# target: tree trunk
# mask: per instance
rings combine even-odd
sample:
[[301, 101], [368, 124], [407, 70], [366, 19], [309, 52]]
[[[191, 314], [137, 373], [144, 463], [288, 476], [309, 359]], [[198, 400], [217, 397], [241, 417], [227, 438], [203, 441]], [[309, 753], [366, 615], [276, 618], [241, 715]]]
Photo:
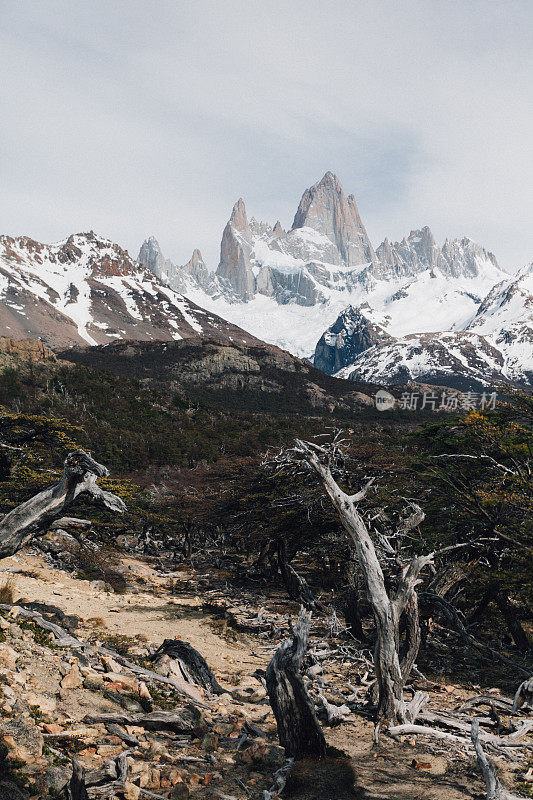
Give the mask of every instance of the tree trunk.
[[362, 619], [357, 588], [351, 585], [347, 590], [342, 598], [342, 609], [347, 629], [356, 639], [362, 642], [366, 642], [367, 638], [362, 626]]
[[312, 612], [305, 612], [301, 609], [293, 634], [293, 639], [284, 641], [274, 655], [266, 670], [266, 685], [269, 698], [277, 724], [280, 743], [285, 749], [286, 755], [297, 759], [305, 757], [321, 758], [325, 756], [326, 742], [315, 713], [314, 705], [307, 693], [301, 674], [301, 667], [307, 647]]

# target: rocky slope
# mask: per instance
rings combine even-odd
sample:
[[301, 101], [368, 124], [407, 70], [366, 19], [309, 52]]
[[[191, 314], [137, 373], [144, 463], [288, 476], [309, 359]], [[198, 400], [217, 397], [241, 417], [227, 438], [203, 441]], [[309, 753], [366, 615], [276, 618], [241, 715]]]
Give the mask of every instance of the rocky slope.
[[202, 335], [253, 342], [254, 337], [198, 306], [157, 279], [152, 272], [141, 266], [118, 245], [91, 232], [73, 235], [64, 241], [53, 245], [39, 243], [26, 237], [0, 236], [0, 334], [12, 339], [37, 338], [54, 348], [86, 344], [100, 344], [118, 339], [155, 340], [174, 340]]
[[141, 263], [199, 304], [242, 326], [263, 340], [276, 344], [299, 356], [310, 357], [327, 323], [334, 320], [348, 306], [358, 307], [367, 304], [381, 327], [392, 336], [463, 328], [474, 316], [482, 300], [494, 285], [508, 277], [499, 267], [493, 255], [467, 238], [445, 242], [439, 247], [428, 227], [413, 232], [401, 242], [391, 243], [386, 239], [375, 251], [362, 221], [353, 195], [346, 196], [337, 177], [328, 171], [319, 182], [304, 192], [290, 230], [285, 232], [278, 221], [274, 226], [248, 217], [242, 198], [235, 205], [222, 237], [220, 261], [216, 273], [197, 270], [191, 262], [181, 268], [165, 259], [153, 237], [143, 244], [139, 257]]

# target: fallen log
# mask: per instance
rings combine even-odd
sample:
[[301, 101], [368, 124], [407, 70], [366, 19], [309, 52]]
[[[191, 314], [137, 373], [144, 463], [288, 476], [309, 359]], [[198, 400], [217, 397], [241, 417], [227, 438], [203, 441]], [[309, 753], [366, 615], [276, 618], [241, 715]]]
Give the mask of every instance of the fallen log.
[[122, 712], [115, 712], [87, 715], [83, 721], [88, 724], [107, 723], [114, 723], [122, 726], [129, 725], [141, 727], [151, 731], [167, 731], [184, 734], [199, 732], [205, 728], [205, 723], [201, 712], [190, 703], [184, 709], [177, 711], [156, 711], [148, 713], [129, 714]]
[[186, 682], [202, 687], [206, 690], [218, 695], [227, 691], [219, 684], [203, 656], [187, 642], [176, 639], [165, 639], [163, 643], [151, 657], [151, 661], [161, 667], [165, 660], [168, 666], [167, 678], [177, 674]]
[[308, 756], [319, 758], [325, 757], [326, 745], [324, 736], [317, 719], [313, 704], [307, 693], [301, 674], [302, 663], [307, 647], [312, 612], [306, 612], [301, 608], [297, 622], [294, 627], [292, 640], [285, 640], [276, 651], [266, 670], [266, 686], [268, 695], [277, 724], [280, 743], [288, 756], [296, 759]]
[[507, 792], [499, 780], [494, 766], [490, 764], [484, 752], [480, 742], [479, 731], [479, 721], [473, 720], [471, 726], [471, 739], [475, 749], [478, 767], [484, 778], [487, 792], [486, 796], [487, 800], [521, 800], [518, 797]]

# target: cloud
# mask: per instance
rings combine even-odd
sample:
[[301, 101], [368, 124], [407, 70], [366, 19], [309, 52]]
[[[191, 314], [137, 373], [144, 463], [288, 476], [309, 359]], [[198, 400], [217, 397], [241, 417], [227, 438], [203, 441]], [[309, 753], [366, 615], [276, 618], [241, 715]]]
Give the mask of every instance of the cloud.
[[339, 175], [347, 191], [353, 191], [375, 244], [385, 236], [400, 238], [412, 229], [429, 223], [438, 238], [469, 235], [494, 251], [502, 264], [512, 270], [533, 257], [533, 235], [530, 220], [533, 204], [531, 87], [533, 8], [529, 2], [364, 1], [226, 2], [92, 2], [47, 0], [4, 5], [1, 38], [3, 57], [2, 171], [4, 188], [0, 205], [5, 233], [26, 233], [42, 240], [60, 239], [72, 231], [92, 228], [125, 244], [134, 254], [145, 235], [156, 234], [167, 254], [182, 263], [198, 245], [211, 264], [216, 264], [221, 232], [236, 197], [244, 196], [250, 213], [289, 225], [302, 191], [330, 168]]

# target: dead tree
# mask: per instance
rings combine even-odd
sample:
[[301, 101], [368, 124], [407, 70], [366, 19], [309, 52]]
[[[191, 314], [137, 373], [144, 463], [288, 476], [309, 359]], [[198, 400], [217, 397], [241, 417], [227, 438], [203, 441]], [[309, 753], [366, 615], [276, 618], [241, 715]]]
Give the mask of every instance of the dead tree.
[[302, 662], [306, 652], [311, 621], [311, 612], [307, 612], [302, 608], [293, 631], [293, 638], [284, 641], [276, 651], [266, 670], [266, 686], [270, 702], [277, 724], [280, 743], [284, 748], [287, 756], [296, 759], [307, 757], [321, 758], [325, 756], [326, 744], [324, 736], [317, 719], [313, 703], [307, 693], [301, 673]]
[[82, 493], [114, 512], [123, 513], [126, 509], [124, 502], [117, 496], [102, 489], [97, 484], [97, 478], [109, 475], [107, 468], [93, 459], [89, 454], [82, 450], [70, 452], [65, 460], [63, 473], [59, 482], [44, 490], [15, 508], [0, 520], [0, 559], [14, 554], [41, 532], [46, 530], [53, 521], [64, 515], [66, 510]]
[[[420, 628], [416, 588], [422, 569], [433, 562], [433, 554], [415, 557], [400, 567], [394, 588], [388, 591], [383, 569], [367, 525], [358, 509], [358, 503], [364, 499], [373, 483], [373, 478], [357, 493], [349, 495], [340, 488], [331, 471], [331, 464], [338, 463], [342, 446], [337, 436], [331, 444], [324, 446], [296, 439], [295, 448], [280, 454], [276, 460], [280, 465], [297, 462], [305, 465], [316, 473], [339, 515], [344, 527], [354, 542], [357, 555], [363, 574], [376, 625], [376, 639], [374, 659], [378, 688], [377, 719], [390, 722], [412, 723], [428, 699], [426, 694], [417, 692], [409, 704], [403, 699], [403, 689], [415, 662], [420, 644]], [[411, 504], [412, 512], [393, 536], [398, 540], [422, 522], [425, 515], [417, 505]], [[400, 623], [402, 616], [406, 623], [407, 646], [400, 658]], [[381, 536], [381, 549], [390, 550], [396, 558], [398, 553], [385, 537]]]
[[513, 713], [525, 705], [533, 705], [533, 676], [521, 683], [516, 692], [513, 702], [512, 711]]

